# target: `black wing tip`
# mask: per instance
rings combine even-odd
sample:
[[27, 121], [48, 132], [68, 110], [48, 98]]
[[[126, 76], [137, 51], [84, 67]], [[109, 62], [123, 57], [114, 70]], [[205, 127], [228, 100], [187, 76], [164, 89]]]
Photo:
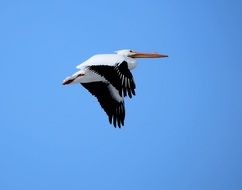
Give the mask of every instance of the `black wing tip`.
[[124, 126], [125, 115], [125, 111], [124, 102], [122, 102], [122, 104], [121, 102], [119, 106], [115, 111], [115, 112], [109, 115], [108, 114], [109, 122], [109, 123], [115, 127], [116, 129], [117, 127], [120, 128], [123, 126]]
[[113, 125], [116, 129], [118, 127], [120, 129], [124, 126], [124, 122], [123, 122], [116, 124], [117, 123], [113, 123]]
[[110, 124], [114, 126], [115, 128], [119, 127], [117, 128], [122, 128], [124, 125], [124, 120], [123, 119], [117, 120], [113, 120], [113, 122], [111, 118], [111, 122], [109, 119]]
[[120, 128], [123, 126], [124, 126], [124, 117], [120, 118], [114, 119], [116, 117], [112, 116], [109, 116], [109, 123], [115, 127], [116, 129], [117, 127]]

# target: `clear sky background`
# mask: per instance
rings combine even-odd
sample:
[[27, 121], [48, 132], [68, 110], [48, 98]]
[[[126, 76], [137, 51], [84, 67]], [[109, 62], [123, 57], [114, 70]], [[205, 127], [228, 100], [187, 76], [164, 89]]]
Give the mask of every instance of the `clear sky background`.
[[[217, 0], [189, 1], [166, 0], [78, 1], [69, 0], [55, 1], [10, 1], [0, 1], [0, 71], [1, 75], [0, 112], [0, 190], [41, 190], [45, 189], [72, 190], [88, 189], [122, 190], [126, 189], [153, 190], [242, 190], [242, 33], [242, 1]], [[116, 129], [109, 124], [106, 115], [97, 102], [95, 98], [79, 85], [62, 86], [62, 79], [76, 71], [75, 66], [96, 53], [111, 53], [116, 50], [127, 48], [142, 51], [155, 51], [168, 54], [170, 57], [166, 59], [140, 59], [137, 69], [133, 72], [137, 86], [137, 94], [132, 100], [126, 99], [126, 117], [125, 126], [121, 129]]]

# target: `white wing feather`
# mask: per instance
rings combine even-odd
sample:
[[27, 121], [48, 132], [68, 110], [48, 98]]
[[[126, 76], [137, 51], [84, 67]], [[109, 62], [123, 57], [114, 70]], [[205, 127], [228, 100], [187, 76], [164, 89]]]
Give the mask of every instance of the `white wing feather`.
[[90, 58], [77, 66], [76, 68], [79, 69], [81, 69], [87, 66], [94, 65], [105, 65], [114, 66], [118, 63], [121, 63], [127, 59], [124, 56], [116, 54], [97, 54], [99, 55], [95, 55]]

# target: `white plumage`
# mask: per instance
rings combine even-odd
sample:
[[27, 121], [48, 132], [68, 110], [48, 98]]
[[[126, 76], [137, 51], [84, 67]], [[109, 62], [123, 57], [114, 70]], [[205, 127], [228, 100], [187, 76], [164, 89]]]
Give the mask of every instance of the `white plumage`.
[[166, 57], [168, 56], [156, 53], [143, 53], [137, 52], [130, 50], [120, 50], [113, 54], [98, 54], [93, 56], [76, 67], [79, 70], [71, 76], [66, 78], [63, 82], [63, 85], [70, 84], [79, 83], [98, 99], [99, 103], [107, 114], [110, 122], [115, 126], [121, 127], [124, 123], [125, 116], [124, 97], [128, 95], [131, 99], [135, 92], [135, 88], [136, 88], [132, 74], [130, 71], [136, 67], [137, 63], [135, 58], [157, 58]]
[[122, 63], [123, 61], [127, 61], [129, 64], [129, 69], [131, 69], [135, 68], [136, 64], [136, 60], [132, 58], [125, 57], [124, 55], [114, 54], [98, 54], [93, 56], [76, 67], [78, 69], [82, 69], [84, 67], [91, 65], [106, 65], [113, 66], [117, 63]]

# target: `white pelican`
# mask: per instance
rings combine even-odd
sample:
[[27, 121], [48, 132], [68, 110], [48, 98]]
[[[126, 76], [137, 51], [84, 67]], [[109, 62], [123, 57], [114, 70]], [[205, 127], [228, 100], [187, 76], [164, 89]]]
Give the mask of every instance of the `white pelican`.
[[66, 78], [63, 82], [63, 85], [79, 83], [85, 88], [93, 95], [97, 98], [101, 106], [104, 110], [108, 116], [110, 124], [114, 123], [113, 124], [115, 128], [118, 125], [119, 128], [124, 125], [125, 113], [124, 101], [124, 97], [128, 95], [130, 98], [135, 94], [135, 90], [136, 86], [131, 72], [129, 71], [135, 68], [137, 63], [135, 58], [158, 58], [167, 57], [169, 56], [157, 53], [144, 53], [138, 52], [131, 50], [120, 50], [115, 52], [117, 54], [98, 54], [93, 56], [76, 67], [79, 70], [71, 76]]

